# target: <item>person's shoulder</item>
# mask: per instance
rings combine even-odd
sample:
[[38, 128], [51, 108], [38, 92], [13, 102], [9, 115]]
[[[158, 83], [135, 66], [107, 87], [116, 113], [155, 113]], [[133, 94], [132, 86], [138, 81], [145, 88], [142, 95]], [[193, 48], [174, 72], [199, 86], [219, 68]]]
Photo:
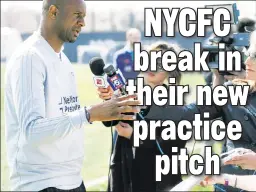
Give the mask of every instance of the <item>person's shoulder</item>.
[[31, 36], [27, 38], [24, 42], [19, 45], [14, 52], [11, 57], [10, 60], [16, 60], [23, 57], [29, 57], [33, 56], [38, 55], [38, 51], [37, 50], [39, 46], [38, 43], [38, 39], [34, 36], [36, 35], [31, 35]]
[[131, 57], [130, 53], [126, 50], [119, 50], [121, 51], [117, 53], [114, 58], [116, 58], [116, 60], [121, 60], [119, 59], [124, 60], [122, 59], [127, 58]]
[[125, 53], [126, 52], [125, 48], [122, 48], [118, 50], [114, 53], [114, 57], [115, 55], [116, 57]]
[[10, 58], [6, 64], [6, 72], [10, 72], [13, 70], [17, 70], [22, 66], [26, 65], [27, 66], [36, 64], [38, 65], [43, 62], [42, 56], [40, 56], [37, 46], [35, 41], [29, 37], [26, 41], [25, 41], [15, 50]]
[[25, 64], [26, 63], [31, 63], [31, 62], [36, 60], [39, 61], [43, 61], [34, 47], [24, 47], [22, 50], [22, 48], [18, 50], [16, 50], [16, 51], [10, 59], [8, 63], [18, 64], [21, 63]]

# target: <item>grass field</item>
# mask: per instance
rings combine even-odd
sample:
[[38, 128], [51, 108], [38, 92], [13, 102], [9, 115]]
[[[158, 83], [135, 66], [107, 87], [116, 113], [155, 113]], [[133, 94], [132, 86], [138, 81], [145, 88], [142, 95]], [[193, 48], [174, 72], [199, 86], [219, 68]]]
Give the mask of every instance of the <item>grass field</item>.
[[[103, 127], [101, 123], [94, 123], [91, 125], [86, 127], [85, 136], [85, 145], [86, 155], [84, 161], [84, 165], [82, 170], [82, 174], [85, 184], [89, 183], [94, 180], [108, 175], [108, 164], [110, 152], [111, 142], [111, 133], [110, 129]], [[78, 92], [80, 100], [82, 106], [95, 104], [102, 101], [97, 97], [96, 91], [92, 79], [92, 75], [88, 66], [86, 65], [74, 65], [76, 74], [78, 88]], [[5, 136], [4, 117], [4, 106], [3, 104], [4, 98], [3, 94], [4, 90], [4, 77], [5, 67], [1, 64], [1, 191], [6, 191], [10, 190], [9, 177], [9, 170], [7, 165], [6, 154]], [[190, 102], [195, 99], [195, 86], [199, 84], [204, 84], [203, 78], [198, 74], [191, 74], [185, 75], [182, 79], [182, 84], [189, 84], [190, 88], [191, 94], [188, 101]], [[106, 191], [106, 181], [92, 186], [87, 187], [88, 191]], [[193, 189], [197, 191], [202, 191], [211, 190], [211, 188], [202, 188], [197, 186]]]

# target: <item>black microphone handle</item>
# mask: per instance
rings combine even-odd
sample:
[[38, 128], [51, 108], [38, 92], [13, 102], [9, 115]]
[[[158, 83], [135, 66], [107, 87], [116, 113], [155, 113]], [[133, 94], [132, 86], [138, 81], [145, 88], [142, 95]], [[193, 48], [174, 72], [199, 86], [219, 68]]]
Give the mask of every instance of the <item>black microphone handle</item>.
[[[102, 122], [106, 128], [107, 127], [116, 126], [119, 122], [119, 120], [116, 120], [112, 121], [104, 121]], [[124, 87], [121, 87], [119, 90], [121, 91], [121, 95], [127, 95], [126, 91]], [[125, 113], [128, 114], [132, 115], [135, 113]], [[130, 121], [124, 121], [123, 122], [127, 123]]]
[[126, 91], [124, 87], [121, 87], [120, 90], [122, 95], [127, 95]]
[[[119, 122], [118, 120], [114, 120], [112, 121], [102, 121], [103, 125], [106, 127], [116, 126]], [[111, 100], [109, 99], [105, 99], [105, 101]]]
[[103, 125], [106, 127], [116, 126], [119, 122], [118, 120], [113, 120], [115, 121], [102, 121]]
[[[119, 123], [119, 120], [115, 120], [113, 121], [105, 121], [101, 122], [105, 125], [104, 126], [108, 127], [115, 126]], [[119, 89], [121, 93], [121, 95], [127, 95], [125, 88], [125, 85], [123, 86]], [[117, 74], [116, 71], [114, 73], [110, 75], [108, 74], [107, 74], [110, 78]], [[132, 115], [135, 113], [125, 113], [128, 114]], [[121, 121], [127, 123], [130, 121]]]

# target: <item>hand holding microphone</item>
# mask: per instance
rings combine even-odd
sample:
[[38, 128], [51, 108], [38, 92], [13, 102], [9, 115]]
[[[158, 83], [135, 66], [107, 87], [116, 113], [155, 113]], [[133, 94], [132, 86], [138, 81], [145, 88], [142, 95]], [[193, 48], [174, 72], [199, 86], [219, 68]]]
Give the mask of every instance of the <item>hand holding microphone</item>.
[[[140, 103], [140, 101], [134, 99], [138, 96], [135, 93], [134, 95], [130, 95], [120, 96], [111, 99], [107, 98], [107, 94], [102, 98], [104, 98], [110, 99], [102, 103], [97, 105], [92, 106], [88, 111], [90, 116], [90, 122], [97, 121], [102, 121], [123, 120], [134, 120], [134, 114], [134, 113], [138, 113], [140, 111], [138, 106]], [[100, 58], [93, 58], [89, 63], [91, 70], [94, 75], [93, 79], [95, 84], [98, 88], [98, 90], [106, 89], [110, 89], [109, 86], [107, 79], [107, 75], [105, 74], [103, 69], [105, 65], [103, 60]], [[133, 115], [132, 115], [128, 113], [132, 113]]]
[[117, 72], [119, 71], [115, 69], [113, 65], [108, 65], [110, 66], [105, 66], [104, 69], [103, 69], [108, 78], [107, 79], [108, 83], [111, 87], [114, 92], [121, 93], [121, 95], [126, 95], [125, 85], [126, 83], [124, 78], [121, 73], [122, 72]]
[[[118, 93], [115, 95], [119, 95], [120, 92], [123, 96], [127, 95], [125, 87], [126, 86], [126, 82], [125, 79], [122, 74], [121, 71], [115, 69], [113, 65], [108, 65], [103, 68], [104, 73], [108, 76], [107, 80], [112, 89], [113, 89], [114, 93]], [[120, 134], [124, 134], [124, 136], [128, 138], [131, 136], [132, 132], [133, 129], [130, 128], [126, 122], [119, 123], [119, 127], [117, 122], [116, 121], [114, 125], [117, 125], [117, 130], [119, 133]], [[144, 120], [144, 118], [142, 114], [140, 112], [141, 109], [146, 107], [140, 106], [136, 109], [138, 109], [138, 112], [137, 113], [141, 120]], [[130, 120], [134, 120], [137, 119], [133, 112], [127, 111], [126, 112], [124, 115], [130, 116], [128, 115], [133, 115], [134, 119], [130, 119]], [[160, 146], [158, 141], [156, 139], [156, 143], [158, 148], [162, 155], [163, 154], [164, 154]], [[136, 98], [131, 98], [130, 101], [132, 101], [138, 97], [134, 97]], [[109, 126], [110, 125], [109, 124], [104, 123], [105, 126]], [[111, 122], [110, 126], [114, 126], [113, 125]], [[124, 130], [127, 128], [129, 130]], [[140, 100], [139, 103], [141, 104]]]
[[97, 92], [98, 90], [98, 96], [103, 100], [107, 100], [111, 99], [111, 98], [113, 95], [113, 91], [111, 87], [109, 86], [106, 88], [104, 88], [98, 87]]
[[107, 76], [104, 71], [105, 64], [102, 58], [98, 57], [94, 57], [94, 58], [90, 60], [89, 64], [91, 71], [93, 74], [94, 75], [93, 78], [94, 83], [97, 88], [98, 96], [103, 100], [110, 100], [113, 94], [114, 93], [107, 80]]
[[127, 96], [122, 96], [108, 100], [100, 104], [94, 105], [89, 109], [88, 110], [88, 111], [90, 115], [90, 122], [97, 121], [103, 121], [124, 120], [133, 120], [135, 119], [135, 115], [128, 114], [131, 113], [138, 113], [140, 112], [139, 107], [137, 107], [140, 103], [141, 102], [137, 100], [133, 100], [138, 96], [136, 95], [129, 95]]
[[125, 88], [126, 81], [121, 72], [120, 71], [115, 69], [113, 65], [111, 65], [105, 66], [105, 64], [102, 58], [96, 57], [92, 59], [89, 61], [90, 68], [94, 76], [93, 78], [95, 86], [99, 89], [97, 89], [99, 97], [104, 100], [108, 100], [109, 99], [113, 96], [114, 92], [117, 96], [121, 94], [122, 95], [126, 95]]
[[109, 87], [109, 85], [107, 81], [107, 77], [105, 73], [104, 72], [103, 68], [105, 67], [105, 64], [102, 58], [98, 57], [93, 57], [89, 62], [90, 69], [94, 76], [93, 75], [93, 80], [96, 87], [101, 88], [105, 88]]

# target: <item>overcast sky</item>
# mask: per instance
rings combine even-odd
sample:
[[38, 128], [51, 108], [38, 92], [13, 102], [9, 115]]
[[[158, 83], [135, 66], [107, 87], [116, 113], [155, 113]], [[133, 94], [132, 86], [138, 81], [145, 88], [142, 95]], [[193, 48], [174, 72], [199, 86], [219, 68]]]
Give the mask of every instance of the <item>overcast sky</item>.
[[[206, 4], [228, 4], [236, 2], [239, 10], [240, 10], [241, 16], [256, 16], [256, 2], [254, 1], [87, 1], [86, 3], [88, 9], [92, 9], [102, 11], [108, 11], [108, 9], [119, 9], [117, 10], [124, 9], [142, 9], [145, 7], [185, 7], [183, 6], [190, 7], [201, 7], [205, 5]], [[9, 1], [1, 1], [2, 9], [3, 9], [11, 5], [25, 6], [39, 11], [41, 10], [42, 1], [13, 1], [15, 2]], [[136, 4], [136, 6], [133, 5]]]

